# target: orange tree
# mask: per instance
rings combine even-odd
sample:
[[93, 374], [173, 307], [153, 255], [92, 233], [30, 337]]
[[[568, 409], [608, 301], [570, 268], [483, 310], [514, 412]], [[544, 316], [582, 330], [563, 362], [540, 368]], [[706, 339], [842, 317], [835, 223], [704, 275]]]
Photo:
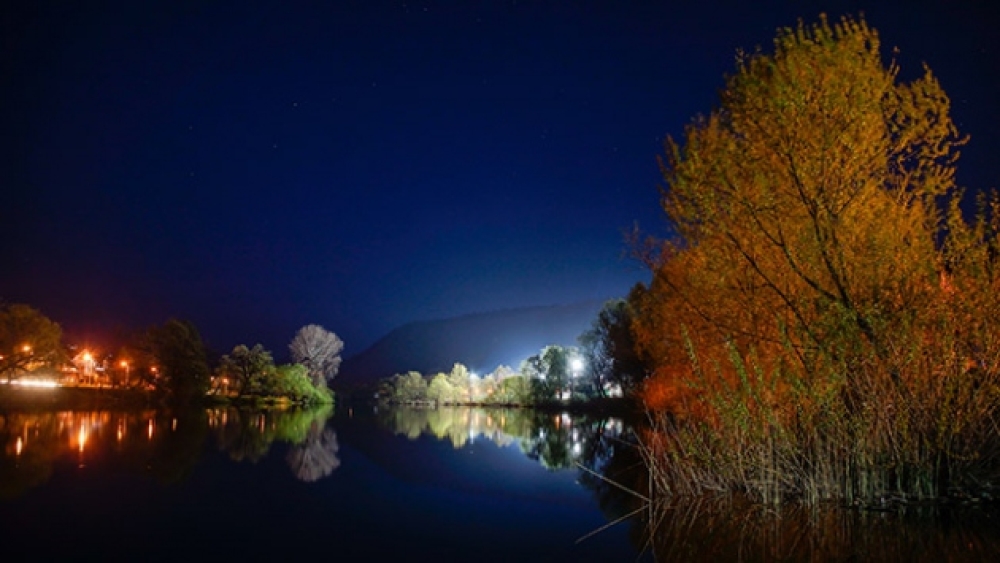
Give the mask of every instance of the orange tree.
[[657, 442], [658, 456], [683, 449], [683, 459], [698, 461], [689, 488], [742, 488], [767, 498], [864, 496], [899, 489], [903, 494], [931, 495], [971, 465], [981, 469], [997, 394], [996, 330], [986, 319], [997, 318], [996, 223], [987, 200], [978, 221], [968, 225], [960, 213], [954, 175], [958, 149], [963, 143], [949, 115], [950, 101], [929, 68], [913, 82], [899, 81], [897, 64], [881, 61], [879, 35], [862, 20], [845, 18], [832, 25], [823, 17], [817, 24], [779, 30], [772, 53], [742, 54], [722, 93], [720, 107], [687, 126], [682, 144], [669, 139], [661, 166], [665, 182], [661, 203], [677, 237], [662, 243], [649, 289], [637, 296], [636, 342], [657, 368], [644, 393], [650, 410], [689, 420], [677, 442]]

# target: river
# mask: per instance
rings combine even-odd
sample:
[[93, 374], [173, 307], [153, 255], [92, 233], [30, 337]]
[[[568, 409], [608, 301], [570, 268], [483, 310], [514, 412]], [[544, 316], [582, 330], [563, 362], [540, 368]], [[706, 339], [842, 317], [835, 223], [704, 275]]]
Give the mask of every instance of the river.
[[1000, 513], [992, 505], [916, 506], [877, 511], [838, 507], [766, 509], [724, 497], [670, 503], [652, 511], [644, 500], [647, 481], [627, 422], [619, 418], [517, 409], [438, 408], [425, 409], [359, 406], [300, 411], [249, 411], [233, 409], [0, 412], [0, 548], [4, 561], [53, 560], [194, 561], [284, 560], [317, 556], [353, 561], [824, 561], [1000, 561]]

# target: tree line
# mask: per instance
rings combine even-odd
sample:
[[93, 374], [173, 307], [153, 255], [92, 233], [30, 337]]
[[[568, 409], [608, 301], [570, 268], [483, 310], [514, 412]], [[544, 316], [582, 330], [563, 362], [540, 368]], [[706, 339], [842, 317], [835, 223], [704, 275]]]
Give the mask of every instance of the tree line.
[[[240, 344], [214, 362], [210, 361], [209, 352], [194, 324], [189, 321], [171, 319], [160, 325], [156, 325], [128, 337], [106, 368], [114, 374], [107, 382], [113, 386], [141, 390], [171, 402], [182, 403], [199, 400], [210, 395], [223, 400], [264, 400], [303, 403], [329, 403], [334, 399], [328, 384], [339, 372], [343, 343], [336, 334], [314, 324], [304, 326], [294, 336], [289, 345], [292, 364], [276, 365], [270, 352], [258, 343], [252, 347]], [[75, 359], [64, 345], [61, 326], [26, 304], [5, 304], [0, 307], [0, 375], [7, 383], [41, 374], [51, 378], [58, 368], [74, 363], [81, 369], [92, 369], [95, 360], [82, 351]]]
[[382, 379], [377, 394], [380, 400], [398, 403], [422, 403], [438, 405], [512, 405], [525, 406], [567, 402], [584, 402], [592, 399], [615, 397], [637, 398], [642, 383], [651, 373], [650, 365], [639, 355], [633, 331], [633, 305], [627, 299], [615, 299], [605, 303], [590, 327], [578, 339], [579, 346], [549, 345], [522, 361], [517, 370], [503, 364], [490, 373], [478, 375], [463, 364], [456, 362], [450, 372], [427, 374], [412, 371]]

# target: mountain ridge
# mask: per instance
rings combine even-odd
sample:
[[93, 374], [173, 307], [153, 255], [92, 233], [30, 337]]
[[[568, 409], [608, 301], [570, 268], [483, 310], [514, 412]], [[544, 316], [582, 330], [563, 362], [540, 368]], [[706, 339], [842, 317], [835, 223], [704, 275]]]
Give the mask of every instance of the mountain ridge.
[[424, 374], [449, 371], [455, 362], [463, 363], [472, 371], [483, 373], [491, 371], [499, 365], [508, 365], [516, 369], [520, 361], [536, 353], [546, 345], [555, 344], [567, 346], [576, 344], [578, 336], [589, 328], [606, 301], [597, 299], [566, 304], [525, 307], [467, 314], [456, 317], [409, 322], [394, 329], [363, 351], [346, 359], [331, 386], [336, 390], [347, 390], [374, 386], [380, 379], [409, 371], [418, 371]]

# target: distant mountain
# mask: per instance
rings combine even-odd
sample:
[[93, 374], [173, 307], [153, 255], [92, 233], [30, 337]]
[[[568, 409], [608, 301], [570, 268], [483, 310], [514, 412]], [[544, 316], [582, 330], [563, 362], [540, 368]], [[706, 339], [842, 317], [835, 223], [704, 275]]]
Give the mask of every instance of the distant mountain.
[[530, 307], [467, 315], [448, 319], [410, 323], [393, 330], [366, 350], [345, 360], [338, 375], [331, 384], [335, 390], [347, 390], [374, 385], [380, 379], [413, 370], [424, 374], [449, 371], [455, 362], [463, 363], [473, 371], [485, 374], [503, 363], [517, 369], [521, 360], [537, 353], [546, 345], [555, 344], [566, 346], [577, 344], [577, 337], [589, 327], [605, 302], [595, 300], [566, 305]]

